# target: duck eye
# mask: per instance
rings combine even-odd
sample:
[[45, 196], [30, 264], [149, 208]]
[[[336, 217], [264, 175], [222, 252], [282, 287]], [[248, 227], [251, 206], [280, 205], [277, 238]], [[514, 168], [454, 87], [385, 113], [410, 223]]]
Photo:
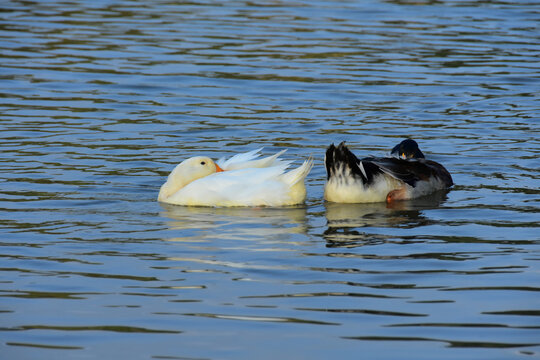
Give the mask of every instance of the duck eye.
[[204, 165], [207, 163], [205, 161], [200, 161], [202, 162], [199, 164]]

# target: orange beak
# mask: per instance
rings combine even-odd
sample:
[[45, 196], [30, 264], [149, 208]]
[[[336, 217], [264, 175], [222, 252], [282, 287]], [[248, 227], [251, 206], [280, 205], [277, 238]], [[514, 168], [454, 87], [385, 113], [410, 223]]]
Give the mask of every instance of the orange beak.
[[215, 163], [216, 168], [216, 172], [223, 172], [224, 170], [216, 164]]

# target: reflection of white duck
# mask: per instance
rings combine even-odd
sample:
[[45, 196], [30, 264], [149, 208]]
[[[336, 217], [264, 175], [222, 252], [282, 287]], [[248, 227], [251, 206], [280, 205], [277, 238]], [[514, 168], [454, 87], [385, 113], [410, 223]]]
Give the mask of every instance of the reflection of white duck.
[[[250, 239], [259, 238], [265, 242], [269, 241], [286, 242], [291, 234], [305, 234], [307, 230], [307, 210], [305, 206], [267, 207], [260, 207], [255, 210], [251, 207], [214, 207], [192, 206], [178, 206], [170, 204], [160, 203], [163, 209], [162, 216], [170, 219], [166, 224], [172, 229], [191, 229], [195, 231], [178, 239], [187, 242], [186, 237], [191, 238], [195, 241], [214, 236], [216, 232], [220, 234], [220, 239]], [[175, 241], [176, 237], [170, 240]]]
[[158, 197], [158, 201], [178, 205], [211, 206], [285, 206], [303, 203], [306, 197], [305, 179], [312, 167], [312, 160], [307, 160], [299, 167], [288, 172], [285, 171], [291, 162], [283, 161], [277, 158], [286, 150], [265, 158], [256, 159], [261, 149], [245, 153], [238, 154], [227, 160], [221, 159], [216, 163], [208, 157], [200, 156], [187, 159], [177, 165], [161, 188]]

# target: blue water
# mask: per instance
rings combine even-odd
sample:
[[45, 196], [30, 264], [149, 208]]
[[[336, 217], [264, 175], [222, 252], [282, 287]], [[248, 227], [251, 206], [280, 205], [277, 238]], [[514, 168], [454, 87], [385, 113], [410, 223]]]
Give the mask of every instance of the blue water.
[[[1, 145], [0, 357], [4, 359], [358, 359], [528, 359], [540, 356], [540, 219], [539, 160], [540, 153], [538, 5], [529, 1], [325, 1], [205, 2], [129, 1], [37, 2], [4, 0], [0, 14]], [[308, 197], [305, 205], [291, 208], [190, 208], [160, 205], [156, 200], [158, 189], [174, 166], [187, 157], [202, 154], [217, 158], [262, 147], [265, 156], [287, 148], [284, 158], [298, 164], [312, 155], [316, 164], [307, 180]], [[450, 191], [390, 206], [383, 204], [333, 204], [322, 201], [325, 173], [323, 158], [327, 145], [345, 140], [358, 156], [385, 155], [396, 143], [409, 136], [416, 139], [426, 156], [445, 165], [457, 183]]]

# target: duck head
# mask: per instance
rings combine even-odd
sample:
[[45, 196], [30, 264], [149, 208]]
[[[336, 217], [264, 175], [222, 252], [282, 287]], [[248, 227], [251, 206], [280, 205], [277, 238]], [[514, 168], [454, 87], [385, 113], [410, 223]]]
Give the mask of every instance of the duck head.
[[402, 159], [421, 158], [425, 158], [424, 154], [420, 150], [417, 142], [412, 139], [406, 139], [394, 147], [391, 152], [391, 155], [398, 157]]
[[161, 201], [169, 197], [188, 184], [198, 179], [205, 177], [214, 173], [223, 171], [213, 160], [208, 157], [202, 156], [198, 156], [187, 159], [183, 161], [175, 167], [168, 177], [166, 182], [161, 187], [158, 196], [158, 201]]

